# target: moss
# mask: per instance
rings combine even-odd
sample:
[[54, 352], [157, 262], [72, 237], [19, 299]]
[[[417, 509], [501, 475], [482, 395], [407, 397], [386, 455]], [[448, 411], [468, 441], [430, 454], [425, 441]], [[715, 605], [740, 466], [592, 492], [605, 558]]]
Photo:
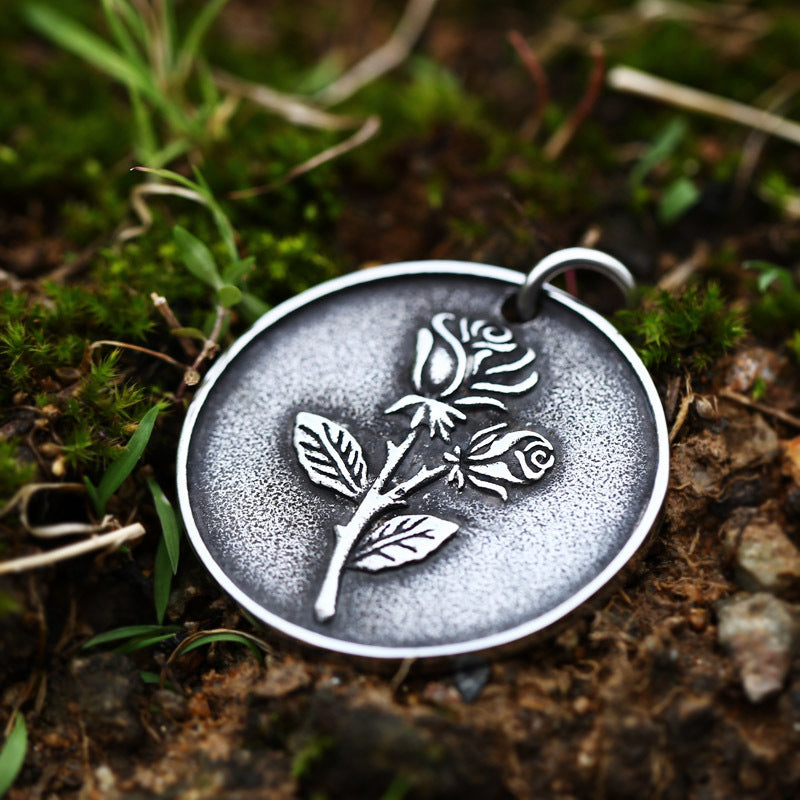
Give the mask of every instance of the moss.
[[[20, 488], [34, 479], [37, 465], [20, 457], [20, 442], [15, 438], [0, 441], [0, 505]], [[0, 607], [2, 607], [2, 600], [0, 596]], [[0, 616], [2, 616], [2, 609], [0, 608]]]
[[689, 286], [680, 296], [657, 290], [644, 290], [640, 308], [618, 312], [614, 320], [620, 331], [633, 343], [646, 366], [656, 369], [677, 370], [702, 370], [734, 346], [745, 333], [741, 314], [728, 308], [716, 284], [712, 283], [704, 290]]

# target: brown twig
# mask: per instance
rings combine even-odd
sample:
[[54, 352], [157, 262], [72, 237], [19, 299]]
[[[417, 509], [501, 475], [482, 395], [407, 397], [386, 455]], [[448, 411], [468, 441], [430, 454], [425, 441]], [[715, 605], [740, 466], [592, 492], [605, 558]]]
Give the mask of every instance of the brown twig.
[[533, 111], [522, 127], [520, 134], [525, 140], [533, 140], [539, 130], [545, 110], [550, 101], [549, 81], [540, 61], [532, 48], [522, 34], [516, 30], [510, 30], [507, 35], [508, 41], [516, 51], [532, 79], [536, 88], [536, 100]]
[[719, 391], [719, 396], [723, 397], [750, 408], [755, 409], [775, 418], [793, 427], [800, 428], [800, 418], [783, 411], [756, 401], [752, 400], [748, 397], [732, 390], [726, 388]]
[[670, 292], [674, 292], [683, 286], [693, 274], [707, 263], [710, 253], [708, 242], [699, 241], [690, 256], [672, 269], [658, 281], [658, 288]]
[[678, 433], [687, 419], [689, 410], [694, 399], [694, 395], [690, 379], [687, 375], [686, 380], [686, 392], [681, 402], [675, 421], [669, 434], [669, 440], [670, 444], [674, 441]]
[[[183, 328], [178, 320], [165, 297], [152, 292], [150, 296], [155, 307], [167, 323], [168, 327], [173, 331]], [[199, 351], [192, 341], [192, 340], [184, 336], [178, 336], [178, 341], [188, 358], [193, 359], [197, 357]]]
[[594, 108], [601, 91], [605, 74], [605, 51], [602, 45], [598, 43], [594, 43], [589, 51], [592, 58], [592, 68], [588, 81], [586, 91], [567, 120], [555, 131], [542, 150], [548, 160], [554, 161], [559, 157]]
[[183, 367], [185, 371], [184, 376], [175, 395], [175, 400], [180, 400], [188, 386], [197, 384], [200, 378], [199, 370], [205, 360], [213, 356], [219, 348], [218, 342], [224, 322], [230, 311], [219, 303], [216, 308], [216, 316], [213, 328], [209, 336], [205, 341], [202, 349], [189, 369]]
[[409, 0], [401, 18], [389, 40], [380, 47], [369, 54], [332, 83], [316, 94], [316, 101], [323, 106], [337, 105], [350, 97], [367, 84], [399, 65], [407, 58], [422, 33], [438, 0]]
[[187, 636], [177, 645], [168, 658], [165, 664], [165, 667], [169, 665], [185, 651], [194, 642], [207, 636], [211, 636], [221, 634], [234, 634], [243, 638], [254, 644], [265, 653], [271, 656], [275, 656], [276, 652], [267, 642], [252, 634], [243, 631], [227, 628], [214, 628], [216, 629], [200, 630], [195, 632]]
[[103, 346], [111, 346], [122, 349], [130, 350], [142, 353], [161, 360], [184, 371], [186, 370], [186, 365], [167, 355], [141, 346], [125, 343], [114, 340], [97, 340], [90, 345], [89, 349], [92, 351], [98, 347]]
[[296, 125], [334, 131], [352, 129], [360, 123], [356, 118], [331, 113], [318, 108], [302, 98], [280, 92], [264, 85], [244, 80], [220, 70], [216, 70], [211, 74], [218, 87], [233, 94], [246, 98]]
[[379, 116], [371, 115], [355, 133], [347, 139], [325, 150], [294, 168], [281, 178], [271, 183], [232, 192], [228, 196], [232, 199], [246, 199], [268, 193], [282, 186], [300, 176], [356, 148], [368, 140], [377, 133], [380, 128], [381, 122]]
[[800, 144], [800, 124], [793, 122], [769, 112], [661, 78], [626, 66], [618, 66], [609, 71], [607, 82], [610, 87], [617, 90], [636, 94], [681, 108], [713, 116], [740, 124], [786, 140], [794, 144]]

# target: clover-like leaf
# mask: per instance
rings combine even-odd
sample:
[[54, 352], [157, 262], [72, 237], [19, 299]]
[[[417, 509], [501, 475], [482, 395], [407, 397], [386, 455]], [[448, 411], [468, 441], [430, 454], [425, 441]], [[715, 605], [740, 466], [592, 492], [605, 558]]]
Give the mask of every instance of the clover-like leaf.
[[410, 562], [422, 560], [436, 550], [458, 531], [458, 524], [428, 515], [401, 515], [393, 518], [381, 524], [361, 542], [348, 565], [350, 568], [374, 572], [401, 566]]
[[300, 462], [311, 480], [316, 484], [335, 491], [351, 499], [356, 499], [366, 486], [367, 478], [367, 469], [361, 447], [356, 439], [345, 428], [322, 416], [306, 412], [302, 412], [297, 415], [294, 430], [293, 442]]

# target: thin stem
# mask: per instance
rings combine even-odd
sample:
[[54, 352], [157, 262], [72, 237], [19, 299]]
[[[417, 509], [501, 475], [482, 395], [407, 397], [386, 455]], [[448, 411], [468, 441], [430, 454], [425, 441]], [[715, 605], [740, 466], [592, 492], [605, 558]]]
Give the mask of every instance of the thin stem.
[[93, 536], [82, 541], [61, 547], [46, 552], [14, 559], [0, 563], [0, 575], [12, 574], [50, 565], [96, 550], [108, 548], [115, 548], [128, 541], [141, 537], [146, 531], [140, 523], [136, 523], [99, 536]]
[[608, 73], [608, 83], [610, 87], [617, 90], [636, 94], [681, 108], [696, 112], [714, 116], [746, 126], [786, 140], [794, 144], [800, 144], [800, 124], [763, 110], [683, 85], [625, 66], [617, 66]]
[[407, 497], [423, 485], [435, 479], [450, 468], [446, 465], [431, 469], [424, 466], [412, 477], [385, 492], [384, 489], [417, 438], [419, 432], [417, 428], [410, 432], [399, 446], [391, 442], [386, 442], [387, 452], [385, 464], [375, 481], [365, 495], [348, 523], [334, 526], [335, 542], [334, 549], [314, 608], [317, 619], [322, 623], [335, 616], [337, 599], [341, 575], [354, 546], [372, 522], [391, 508], [405, 506]]
[[[150, 296], [154, 305], [166, 322], [171, 331], [177, 330], [182, 327], [165, 297], [152, 292]], [[178, 340], [181, 346], [188, 358], [196, 358], [198, 355], [198, 349], [188, 337], [183, 336], [179, 336]]]
[[121, 342], [114, 340], [99, 340], [94, 342], [90, 346], [90, 350], [93, 350], [100, 346], [112, 346], [117, 348], [130, 350], [142, 353], [164, 361], [169, 364], [185, 371], [186, 366], [175, 359], [165, 354], [140, 346]]
[[317, 94], [315, 99], [322, 105], [331, 106], [342, 102], [350, 97], [364, 86], [402, 63], [409, 55], [414, 45], [421, 35], [431, 15], [437, 0], [409, 0], [401, 18], [390, 38], [380, 47], [369, 54], [344, 74]]
[[228, 310], [219, 303], [216, 308], [216, 318], [210, 335], [206, 340], [202, 349], [190, 368], [185, 372], [184, 377], [175, 395], [177, 401], [181, 399], [188, 385], [195, 385], [199, 380], [199, 368], [207, 358], [211, 357], [219, 348], [218, 342]]
[[522, 130], [523, 139], [533, 140], [540, 127], [546, 108], [550, 100], [549, 81], [540, 61], [534, 51], [520, 32], [516, 30], [510, 30], [507, 35], [508, 41], [516, 51], [534, 82], [537, 91], [534, 109], [531, 116], [525, 123]]
[[593, 63], [586, 90], [584, 94], [569, 117], [554, 133], [542, 150], [546, 158], [553, 161], [559, 157], [593, 109], [601, 91], [605, 72], [605, 50], [598, 42], [591, 47], [591, 55]]

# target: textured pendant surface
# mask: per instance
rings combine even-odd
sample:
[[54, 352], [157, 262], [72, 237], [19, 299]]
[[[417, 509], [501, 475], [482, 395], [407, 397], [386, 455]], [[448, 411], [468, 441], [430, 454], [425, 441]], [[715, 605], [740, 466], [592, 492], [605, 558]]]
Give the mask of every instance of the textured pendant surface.
[[501, 309], [524, 280], [520, 273], [481, 264], [430, 260], [375, 268], [319, 286], [269, 312], [213, 367], [189, 410], [179, 449], [179, 497], [187, 530], [197, 553], [223, 588], [259, 619], [309, 644], [367, 657], [447, 656], [494, 649], [529, 637], [556, 623], [599, 591], [630, 561], [656, 523], [666, 492], [668, 470], [666, 425], [654, 385], [632, 349], [607, 321], [560, 291], [545, 286], [537, 316], [527, 323], [506, 322]]

